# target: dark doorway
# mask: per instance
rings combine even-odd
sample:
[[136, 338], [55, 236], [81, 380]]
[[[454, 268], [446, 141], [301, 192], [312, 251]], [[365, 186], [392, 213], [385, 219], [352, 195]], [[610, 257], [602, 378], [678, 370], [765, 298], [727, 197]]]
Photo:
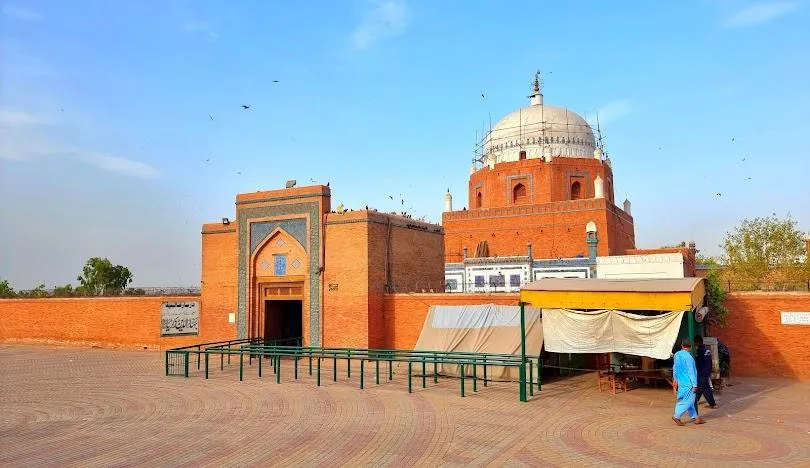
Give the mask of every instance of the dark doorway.
[[284, 340], [276, 343], [279, 345], [300, 345], [300, 340], [302, 336], [302, 300], [266, 300], [265, 305], [264, 340]]

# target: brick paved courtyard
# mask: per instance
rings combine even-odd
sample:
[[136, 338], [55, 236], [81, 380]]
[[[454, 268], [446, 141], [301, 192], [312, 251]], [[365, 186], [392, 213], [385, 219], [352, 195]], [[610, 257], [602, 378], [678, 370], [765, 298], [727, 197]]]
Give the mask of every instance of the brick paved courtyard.
[[473, 394], [470, 384], [467, 398], [459, 397], [457, 381], [445, 380], [422, 389], [420, 380], [415, 380], [415, 393], [407, 394], [407, 380], [401, 374], [377, 387], [368, 373], [365, 390], [359, 390], [356, 370], [347, 380], [343, 363], [338, 383], [331, 382], [331, 367], [324, 367], [322, 388], [316, 387], [314, 378], [302, 372], [300, 381], [293, 381], [291, 364], [285, 362], [279, 386], [267, 365], [260, 380], [253, 365], [239, 383], [237, 367], [213, 371], [209, 381], [197, 374], [189, 379], [163, 376], [163, 355], [155, 352], [68, 348], [0, 346], [0, 466], [220, 466], [273, 465], [296, 466], [452, 466], [471, 465], [518, 466], [685, 466], [697, 463], [716, 466], [810, 466], [810, 383], [767, 380], [739, 379], [719, 397], [719, 410], [701, 409], [707, 425], [678, 427], [670, 422], [671, 391], [642, 388], [615, 396], [597, 391], [594, 377], [587, 375], [550, 381], [529, 403], [518, 403], [516, 384], [498, 384]]

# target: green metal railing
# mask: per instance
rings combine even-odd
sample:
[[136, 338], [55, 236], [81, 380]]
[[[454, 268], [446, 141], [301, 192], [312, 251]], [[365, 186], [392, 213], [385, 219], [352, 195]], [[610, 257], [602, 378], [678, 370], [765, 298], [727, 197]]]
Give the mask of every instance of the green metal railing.
[[[221, 341], [204, 343], [171, 349], [166, 351], [165, 358], [165, 376], [181, 376], [188, 377], [190, 372], [201, 369], [202, 352], [209, 350], [233, 349], [246, 344], [265, 345], [287, 345], [300, 346], [302, 339], [299, 337], [286, 339], [268, 340], [261, 338], [244, 339]], [[222, 354], [221, 369], [224, 369], [225, 361], [225, 356], [227, 355], [227, 364], [231, 365], [231, 354], [227, 354]]]
[[[359, 373], [357, 377], [360, 389], [364, 389], [366, 384], [366, 364], [373, 365], [374, 383], [379, 386], [381, 376], [387, 372], [387, 380], [393, 380], [394, 363], [407, 364], [408, 391], [412, 393], [414, 376], [421, 381], [422, 388], [426, 388], [429, 378], [436, 384], [440, 375], [440, 366], [454, 366], [457, 376], [461, 397], [465, 396], [468, 382], [472, 383], [472, 391], [477, 393], [480, 382], [485, 388], [492, 381], [491, 372], [492, 366], [518, 368], [518, 381], [521, 401], [527, 401], [526, 392], [533, 397], [535, 383], [540, 391], [542, 364], [537, 358], [523, 358], [508, 354], [436, 351], [326, 347], [310, 347], [270, 345], [254, 340], [236, 340], [243, 343], [230, 342], [198, 347], [187, 347], [181, 351], [185, 360], [181, 364], [201, 362], [203, 376], [208, 379], [212, 365], [211, 360], [219, 357], [220, 371], [224, 369], [224, 361], [233, 359], [239, 363], [239, 381], [245, 380], [245, 355], [250, 367], [256, 358], [258, 378], [264, 374], [264, 361], [268, 359], [277, 384], [281, 383], [282, 369], [282, 359], [293, 360], [293, 377], [297, 380], [304, 360], [309, 376], [315, 375], [316, 385], [321, 386], [323, 361], [331, 361], [333, 382], [338, 380], [338, 363], [346, 361], [346, 377], [352, 379], [352, 363], [359, 364]], [[539, 378], [534, 378], [535, 368]]]

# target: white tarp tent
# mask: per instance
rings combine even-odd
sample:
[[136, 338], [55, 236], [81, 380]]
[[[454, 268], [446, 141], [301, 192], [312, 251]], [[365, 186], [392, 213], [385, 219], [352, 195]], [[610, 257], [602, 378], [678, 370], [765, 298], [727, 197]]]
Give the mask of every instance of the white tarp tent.
[[[456, 351], [520, 355], [520, 307], [486, 304], [484, 305], [452, 306], [431, 306], [414, 350]], [[526, 306], [524, 313], [527, 357], [538, 357], [543, 343], [543, 329], [540, 309]], [[488, 378], [499, 380], [517, 380], [518, 368], [488, 367]], [[456, 365], [439, 366], [438, 373], [445, 375], [458, 375], [459, 371]]]
[[668, 359], [672, 354], [672, 350], [679, 333], [683, 311], [673, 311], [650, 316], [615, 310], [582, 311], [565, 309], [543, 309], [542, 322], [546, 351], [558, 353], [606, 353], [613, 352], [659, 359]]

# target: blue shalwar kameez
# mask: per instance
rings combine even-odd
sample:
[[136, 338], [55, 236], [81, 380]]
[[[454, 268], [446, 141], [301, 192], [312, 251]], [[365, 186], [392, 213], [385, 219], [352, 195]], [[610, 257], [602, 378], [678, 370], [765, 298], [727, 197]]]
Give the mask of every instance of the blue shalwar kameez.
[[695, 394], [693, 389], [698, 387], [697, 374], [695, 360], [687, 350], [681, 350], [674, 354], [673, 373], [673, 377], [677, 383], [677, 389], [674, 418], [679, 419], [687, 411], [691, 419], [695, 419], [698, 415], [695, 406]]

